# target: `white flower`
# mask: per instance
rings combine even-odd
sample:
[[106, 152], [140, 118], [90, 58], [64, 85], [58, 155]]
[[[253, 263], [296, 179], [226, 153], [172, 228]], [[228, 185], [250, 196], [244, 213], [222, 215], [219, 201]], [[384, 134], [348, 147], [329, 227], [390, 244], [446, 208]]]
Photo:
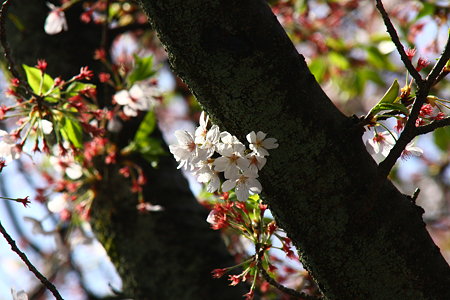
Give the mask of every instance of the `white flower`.
[[42, 132], [47, 135], [51, 133], [53, 130], [53, 123], [47, 120], [43, 119], [42, 119], [40, 124]]
[[11, 288], [11, 292], [13, 300], [28, 300], [28, 297], [25, 291], [21, 290], [17, 292], [14, 288]]
[[238, 201], [245, 201], [248, 199], [250, 192], [254, 194], [258, 194], [262, 191], [262, 187], [260, 183], [256, 178], [258, 177], [257, 173], [252, 172], [248, 167], [243, 173], [236, 174], [231, 178], [225, 181], [222, 185], [222, 191], [226, 192], [234, 188]]
[[217, 211], [215, 210], [211, 210], [208, 215], [206, 221], [211, 224], [216, 224], [217, 215], [218, 215]]
[[68, 29], [67, 23], [64, 12], [63, 11], [60, 7], [56, 7], [56, 6], [50, 3], [47, 3], [47, 5], [51, 10], [45, 21], [44, 29], [46, 33], [50, 35], [54, 35], [59, 33], [64, 30], [67, 31]]
[[113, 97], [115, 102], [120, 105], [124, 106], [123, 110], [125, 114], [130, 117], [136, 117], [138, 111], [147, 111], [151, 109], [154, 102], [154, 98], [158, 93], [156, 89], [145, 84], [141, 83], [136, 83], [128, 90], [122, 90], [117, 92]]
[[3, 138], [0, 142], [0, 157], [4, 158], [7, 163], [11, 161], [20, 157], [20, 151], [16, 144], [16, 141], [14, 137], [3, 130], [0, 130], [0, 138]]
[[392, 131], [392, 134], [386, 131], [384, 132], [374, 132], [374, 136], [366, 141], [366, 148], [368, 151], [374, 158], [378, 162], [380, 161], [389, 154], [390, 150], [392, 149], [396, 142], [396, 135]]
[[[213, 125], [209, 131], [207, 131], [207, 133], [203, 143], [201, 146], [201, 148], [207, 151], [207, 157], [211, 157], [214, 153], [217, 147], [219, 141], [220, 131], [218, 126], [217, 125]], [[197, 144], [197, 140], [196, 138], [196, 142]]]
[[69, 163], [67, 168], [65, 170], [66, 175], [71, 179], [74, 180], [79, 179], [83, 174], [83, 168], [78, 164], [74, 162], [70, 163]]
[[218, 152], [223, 155], [221, 152], [225, 149], [229, 150], [231, 147], [232, 151], [237, 152], [243, 154], [246, 148], [236, 137], [225, 131], [220, 133], [220, 139], [223, 143], [218, 144], [217, 149]]
[[213, 170], [212, 165], [211, 163], [205, 162], [201, 162], [199, 163], [200, 167], [194, 172], [195, 176], [197, 176], [197, 181], [201, 183], [208, 183], [207, 188], [208, 193], [212, 193], [219, 189], [220, 185], [220, 179], [217, 172]]
[[246, 157], [249, 161], [250, 163], [249, 167], [252, 171], [252, 172], [256, 173], [263, 168], [266, 163], [267, 159], [265, 157], [261, 156], [254, 152], [247, 154]]
[[407, 159], [412, 156], [416, 156], [418, 157], [422, 155], [423, 154], [423, 150], [421, 148], [414, 146], [413, 147], [413, 142], [410, 142], [405, 148], [402, 153], [401, 156], [403, 159]]
[[75, 161], [73, 155], [70, 153], [68, 153], [64, 156], [50, 156], [49, 160], [50, 160], [51, 164], [57, 172], [61, 173], [65, 172], [65, 173], [70, 179], [75, 180], [80, 178], [83, 174], [83, 168], [76, 162]]
[[67, 198], [62, 194], [58, 194], [58, 195], [51, 197], [50, 201], [48, 201], [47, 206], [50, 212], [55, 213], [60, 213], [64, 210], [72, 209], [71, 208], [70, 203]]
[[199, 146], [195, 143], [193, 135], [189, 132], [180, 130], [175, 131], [175, 135], [178, 141], [178, 145], [170, 145], [169, 148], [170, 151], [174, 156], [176, 160], [179, 164], [178, 168], [184, 167], [187, 170], [191, 170], [195, 167], [193, 166], [200, 161], [203, 161], [207, 159], [207, 151], [198, 147]]
[[224, 172], [225, 178], [229, 179], [235, 177], [239, 172], [239, 170], [244, 170], [248, 168], [250, 164], [250, 161], [243, 157], [243, 151], [239, 152], [234, 150], [233, 146], [229, 146], [222, 148], [219, 152], [223, 157], [216, 158], [213, 164], [214, 166], [214, 170], [220, 172]]
[[199, 125], [195, 131], [195, 142], [199, 144], [201, 144], [205, 142], [208, 131], [207, 127], [209, 119], [209, 115], [208, 117], [202, 110], [199, 121], [200, 124]]
[[276, 139], [274, 138], [267, 138], [266, 140], [266, 134], [259, 130], [257, 134], [253, 131], [246, 135], [247, 140], [250, 144], [249, 146], [251, 150], [262, 156], [268, 156], [269, 154], [268, 150], [277, 148], [279, 146]]

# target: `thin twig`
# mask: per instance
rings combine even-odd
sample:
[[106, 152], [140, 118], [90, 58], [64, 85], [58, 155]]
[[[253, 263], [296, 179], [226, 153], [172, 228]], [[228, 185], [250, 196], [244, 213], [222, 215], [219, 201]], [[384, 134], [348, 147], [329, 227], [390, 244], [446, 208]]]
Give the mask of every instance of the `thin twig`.
[[287, 287], [279, 283], [270, 276], [267, 272], [262, 265], [261, 261], [258, 261], [258, 268], [261, 273], [266, 281], [273, 286], [279, 290], [291, 296], [306, 300], [317, 300], [322, 299], [324, 298], [309, 295], [305, 293], [297, 291], [293, 289]]
[[418, 135], [429, 132], [433, 129], [449, 125], [445, 119], [422, 127], [416, 128], [416, 121], [419, 115], [422, 106], [426, 101], [431, 88], [438, 78], [450, 57], [450, 38], [447, 42], [447, 44], [439, 60], [428, 75], [424, 81], [418, 72], [414, 67], [406, 54], [395, 29], [392, 24], [388, 15], [382, 4], [381, 0], [376, 0], [376, 5], [382, 16], [388, 31], [397, 49], [406, 68], [416, 81], [418, 88], [413, 106], [407, 122], [403, 131], [396, 143], [389, 153], [385, 160], [380, 163], [378, 167], [378, 171], [376, 187], [386, 178], [397, 160], [401, 155], [403, 151], [411, 140]]
[[430, 86], [434, 85], [435, 82], [438, 77], [450, 58], [450, 36], [447, 42], [447, 43], [443, 52], [438, 61], [433, 68], [429, 74], [426, 79]]
[[438, 83], [446, 77], [449, 73], [450, 72], [446, 69], [444, 69], [438, 76], [434, 82], [433, 85], [437, 84]]
[[407, 122], [403, 131], [393, 147], [390, 151], [387, 157], [379, 164], [377, 178], [378, 176], [376, 187], [387, 177], [390, 171], [408, 144], [416, 135], [416, 121], [419, 115], [421, 107], [426, 100], [426, 98], [429, 92], [429, 86], [425, 83], [426, 87], [422, 88], [419, 86], [413, 106]]
[[27, 256], [17, 247], [16, 243], [12, 238], [7, 232], [0, 222], [0, 231], [11, 247], [12, 251], [14, 251], [22, 260], [27, 266], [29, 269], [42, 283], [54, 296], [55, 298], [59, 300], [63, 300], [63, 299], [59, 293], [54, 285], [43, 275], [39, 272], [29, 260]]
[[438, 128], [447, 127], [445, 126], [450, 126], [450, 117], [448, 117], [443, 119], [434, 121], [432, 123], [422, 126], [416, 128], [415, 131], [415, 135], [420, 135], [428, 133], [433, 131]]
[[423, 80], [419, 72], [415, 68], [412, 64], [405, 51], [403, 46], [400, 41], [399, 37], [383, 5], [381, 0], [376, 0], [376, 5], [382, 17], [388, 32], [391, 37], [392, 42], [394, 43], [406, 68], [419, 86], [423, 84]]

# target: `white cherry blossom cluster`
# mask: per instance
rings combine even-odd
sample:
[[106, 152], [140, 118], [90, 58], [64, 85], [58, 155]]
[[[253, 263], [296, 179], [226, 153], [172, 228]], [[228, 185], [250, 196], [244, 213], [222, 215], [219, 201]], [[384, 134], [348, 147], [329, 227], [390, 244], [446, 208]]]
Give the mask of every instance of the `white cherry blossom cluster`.
[[[224, 130], [222, 133], [217, 125], [212, 125], [208, 130], [208, 122], [209, 118], [202, 112], [200, 119], [200, 126], [196, 129], [194, 135], [191, 132], [179, 130], [175, 132], [178, 144], [168, 146], [171, 152], [179, 164], [178, 168], [183, 168], [193, 172], [199, 182], [207, 184], [207, 191], [212, 193], [220, 189], [224, 192], [227, 192], [234, 188], [238, 201], [246, 201], [250, 194], [260, 194], [262, 187], [258, 179], [258, 171], [262, 169], [266, 163], [266, 158], [269, 154], [268, 150], [277, 148], [278, 144], [276, 138], [266, 138], [266, 134], [260, 131], [256, 133], [252, 131], [246, 137], [249, 144], [249, 149], [234, 136]], [[219, 175], [221, 171], [225, 180], [222, 184]]]

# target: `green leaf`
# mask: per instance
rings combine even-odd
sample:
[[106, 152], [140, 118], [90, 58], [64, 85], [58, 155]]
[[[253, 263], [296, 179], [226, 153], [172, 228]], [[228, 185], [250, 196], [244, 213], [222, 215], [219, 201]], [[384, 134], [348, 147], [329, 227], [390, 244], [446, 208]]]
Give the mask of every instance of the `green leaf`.
[[379, 112], [384, 111], [400, 111], [406, 115], [409, 115], [409, 111], [403, 104], [397, 103], [379, 103], [373, 108], [372, 109], [370, 113], [371, 115], [375, 115]]
[[134, 68], [128, 76], [127, 79], [129, 86], [133, 85], [135, 82], [150, 78], [152, 76], [156, 73], [153, 69], [153, 56], [150, 56], [143, 58], [138, 57], [140, 56], [134, 55], [135, 64]]
[[137, 152], [141, 154], [144, 159], [151, 163], [157, 162], [159, 156], [165, 154], [165, 152], [159, 140], [150, 136], [152, 134], [156, 125], [156, 119], [153, 111], [148, 111], [146, 115], [140, 125], [135, 135], [133, 140], [127, 148], [127, 150]]
[[433, 133], [433, 136], [434, 142], [439, 149], [445, 152], [449, 150], [450, 148], [450, 127], [442, 127], [444, 128], [440, 128], [436, 129]]
[[140, 125], [134, 137], [134, 141], [139, 144], [141, 142], [145, 142], [150, 136], [153, 132], [156, 124], [156, 121], [155, 116], [153, 111], [148, 111], [146, 115]]
[[[24, 64], [23, 63], [23, 67], [25, 71], [28, 83], [32, 89], [34, 93], [40, 95], [44, 95], [48, 93], [54, 85], [54, 81], [52, 77], [45, 73], [43, 78], [42, 87], [42, 91], [41, 89], [42, 71], [34, 67], [30, 67]], [[54, 95], [59, 96], [59, 89], [54, 89], [51, 94]]]
[[82, 146], [82, 128], [80, 124], [76, 119], [69, 117], [63, 117], [60, 121], [60, 131], [64, 139], [70, 142], [77, 148], [81, 148]]
[[398, 81], [395, 79], [394, 81], [382, 98], [379, 102], [380, 103], [394, 103], [396, 98], [398, 97], [399, 91], [400, 89]]
[[73, 82], [67, 87], [66, 92], [68, 97], [72, 97], [77, 95], [80, 91], [90, 88], [94, 88], [97, 87], [93, 84], [84, 83], [80, 82]]

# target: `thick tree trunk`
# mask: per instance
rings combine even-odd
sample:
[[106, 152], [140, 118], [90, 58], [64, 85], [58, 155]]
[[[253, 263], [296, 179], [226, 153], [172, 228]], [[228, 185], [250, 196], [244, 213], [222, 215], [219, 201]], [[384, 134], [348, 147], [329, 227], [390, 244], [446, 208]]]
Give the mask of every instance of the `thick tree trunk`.
[[365, 149], [361, 140], [362, 129], [337, 110], [321, 89], [309, 71], [303, 57], [299, 55], [265, 2], [261, 0], [142, 0], [143, 5], [168, 52], [173, 69], [185, 80], [205, 109], [219, 126], [243, 139], [247, 132], [261, 130], [278, 139], [280, 147], [272, 151], [266, 167], [260, 174], [264, 196], [281, 227], [285, 229], [298, 248], [302, 261], [311, 273], [327, 299], [450, 299], [450, 269], [429, 236], [421, 217], [422, 210], [403, 195], [387, 180], [375, 191], [373, 182], [377, 173], [377, 166]]
[[[96, 185], [96, 196], [92, 209], [92, 224], [97, 236], [106, 249], [122, 278], [124, 294], [135, 299], [239, 299], [245, 290], [241, 288], [229, 287], [226, 278], [220, 280], [211, 278], [211, 271], [215, 268], [233, 265], [234, 261], [227, 251], [219, 232], [211, 230], [206, 220], [207, 212], [196, 200], [190, 190], [186, 180], [176, 166], [172, 156], [162, 156], [158, 169], [152, 169], [146, 161], [137, 159], [137, 163], [142, 167], [148, 178], [148, 182], [144, 188], [145, 200], [164, 207], [164, 211], [145, 214], [139, 214], [136, 207], [138, 203], [135, 195], [130, 192], [130, 182], [118, 173], [118, 167], [98, 164], [104, 180]], [[100, 33], [98, 26], [82, 24], [79, 20], [80, 7], [69, 10], [68, 19], [69, 30], [53, 37], [44, 33], [44, 21], [49, 11], [44, 1], [12, 0], [10, 17], [23, 26], [20, 30], [10, 22], [7, 23], [7, 34], [18, 69], [22, 63], [34, 66], [38, 57], [45, 59], [49, 62], [49, 73], [53, 76], [61, 75], [67, 78], [77, 74], [81, 66], [89, 65], [95, 72], [100, 68], [92, 59], [94, 51], [99, 47]], [[119, 140], [125, 145], [132, 139], [139, 122], [129, 122]], [[155, 135], [164, 143], [157, 129]], [[109, 103], [108, 98], [101, 103]]]

